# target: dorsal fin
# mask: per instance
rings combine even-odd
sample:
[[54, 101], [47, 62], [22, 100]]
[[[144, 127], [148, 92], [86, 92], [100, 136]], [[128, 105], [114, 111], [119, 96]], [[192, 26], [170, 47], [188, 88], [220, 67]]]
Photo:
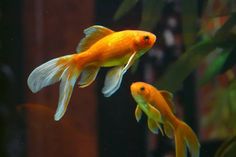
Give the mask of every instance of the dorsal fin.
[[92, 26], [84, 30], [85, 37], [80, 41], [76, 49], [76, 52], [79, 53], [84, 51], [91, 47], [91, 45], [92, 45], [97, 42], [97, 41], [110, 34], [114, 32], [113, 30], [112, 32], [112, 30], [102, 26], [97, 25], [93, 25], [95, 26]]
[[172, 102], [173, 96], [173, 94], [165, 90], [160, 90], [161, 95], [163, 96], [167, 103], [170, 108], [171, 108], [172, 112], [175, 112], [174, 105], [173, 100]]

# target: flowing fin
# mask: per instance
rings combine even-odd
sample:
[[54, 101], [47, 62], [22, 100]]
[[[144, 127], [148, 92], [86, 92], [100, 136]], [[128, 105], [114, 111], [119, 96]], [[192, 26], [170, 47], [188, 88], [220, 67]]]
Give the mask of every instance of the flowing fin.
[[97, 75], [100, 68], [92, 66], [87, 67], [85, 70], [84, 69], [81, 75], [80, 81], [79, 82], [80, 88], [83, 88], [89, 86], [95, 79]]
[[[55, 83], [59, 81], [60, 81], [62, 73], [67, 67], [68, 66], [67, 63], [73, 55], [67, 55], [69, 56], [65, 56], [53, 59], [41, 65], [32, 71], [28, 78], [27, 82], [29, 87], [33, 93], [35, 93], [47, 86]], [[62, 60], [64, 60], [63, 62], [59, 62]]]
[[86, 36], [81, 40], [76, 49], [76, 52], [80, 53], [81, 52], [86, 51], [88, 49], [95, 43], [99, 40], [110, 34], [111, 34], [115, 31], [112, 31], [112, 30], [102, 26], [97, 25], [93, 25], [95, 26], [92, 26], [84, 30], [84, 32]]
[[161, 95], [163, 96], [171, 110], [173, 111], [171, 112], [175, 112], [174, 104], [172, 100], [173, 100], [173, 94], [165, 90], [160, 90]]
[[149, 118], [148, 119], [148, 127], [152, 133], [157, 134], [158, 134], [159, 130], [158, 132], [159, 126], [158, 128], [157, 124], [153, 119]]
[[64, 71], [60, 85], [60, 96], [58, 105], [56, 113], [54, 116], [54, 119], [57, 121], [61, 119], [64, 114], [66, 110], [73, 90], [73, 88], [78, 77], [79, 73], [74, 70], [72, 70], [69, 68], [67, 68], [66, 71]]
[[120, 87], [123, 76], [133, 63], [134, 61], [136, 52], [134, 52], [129, 59], [125, 67], [121, 66], [112, 68], [108, 73], [106, 76], [105, 81], [104, 88], [103, 86], [102, 93], [103, 93], [105, 97], [109, 97], [110, 96], [120, 88], [118, 87]]
[[140, 107], [139, 106], [138, 104], [135, 110], [135, 115], [137, 122], [139, 122], [142, 116], [142, 111]]
[[121, 67], [115, 67], [108, 71], [108, 72], [105, 79], [105, 84], [102, 90], [102, 94], [103, 93], [105, 97], [108, 97], [113, 94], [112, 90], [113, 91], [115, 92], [116, 88], [120, 86], [121, 82], [123, 75], [122, 77], [122, 72], [123, 66], [119, 66]]
[[173, 130], [171, 126], [168, 122], [166, 122], [162, 125], [164, 125], [164, 131], [166, 136], [172, 139], [173, 137]]
[[176, 122], [179, 124], [175, 125], [178, 127], [176, 128], [174, 133], [175, 137], [176, 153], [176, 157], [187, 157], [186, 146], [187, 146], [191, 155], [191, 157], [199, 157], [200, 154], [199, 153], [200, 145], [196, 135], [195, 134], [191, 128], [185, 123], [179, 120]]
[[161, 114], [159, 110], [154, 107], [150, 104], [148, 104], [149, 116], [153, 118], [151, 119], [155, 119], [155, 121], [160, 123], [163, 122]]
[[43, 64], [32, 71], [28, 78], [28, 85], [32, 92], [37, 92], [43, 88], [47, 86], [57, 82], [61, 80], [60, 87], [60, 96], [56, 113], [54, 117], [55, 120], [59, 120], [64, 114], [66, 110], [66, 108], [69, 102], [74, 85], [80, 73], [80, 69], [77, 68], [72, 60], [74, 55], [67, 55], [69, 56], [65, 56], [58, 58], [54, 59]]
[[155, 121], [157, 126], [160, 130], [162, 134], [163, 136], [164, 134], [163, 130], [159, 123], [162, 123], [163, 122], [161, 114], [159, 110], [158, 110], [150, 104], [146, 104], [148, 105], [149, 114], [148, 117], [150, 117]]

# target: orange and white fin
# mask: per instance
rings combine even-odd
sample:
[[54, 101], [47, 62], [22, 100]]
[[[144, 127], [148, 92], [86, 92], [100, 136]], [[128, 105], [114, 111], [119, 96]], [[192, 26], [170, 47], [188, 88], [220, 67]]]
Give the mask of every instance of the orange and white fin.
[[61, 119], [65, 112], [69, 103], [73, 89], [74, 86], [79, 74], [77, 70], [76, 69], [72, 67], [72, 68], [69, 67], [63, 72], [61, 81], [60, 86], [59, 100], [58, 105], [56, 112], [54, 116], [54, 119], [57, 121]]
[[68, 65], [64, 61], [62, 64], [58, 64], [59, 60], [63, 59], [66, 60], [72, 57], [74, 55], [68, 55], [66, 56], [65, 56], [53, 59], [41, 65], [32, 71], [28, 78], [27, 82], [29, 87], [33, 93], [35, 93], [47, 86], [55, 83], [59, 81], [60, 81], [62, 73], [66, 69]]
[[115, 67], [108, 71], [107, 75], [106, 76], [104, 86], [102, 90], [102, 94], [103, 93], [105, 97], [109, 97], [110, 96], [118, 90], [121, 84], [121, 83], [123, 76], [129, 68], [130, 68], [134, 61], [136, 52], [134, 52], [130, 57], [126, 65], [125, 66], [121, 66]]
[[73, 65], [75, 63], [70, 61], [72, 60], [74, 55], [68, 55], [66, 56], [61, 57], [54, 59], [53, 59], [45, 63], [33, 70], [29, 76], [27, 81], [28, 85], [32, 92], [36, 93], [37, 92], [43, 88], [57, 82], [61, 81], [60, 86], [60, 96], [56, 113], [54, 117], [55, 120], [58, 120], [63, 116], [65, 112], [70, 99], [73, 88], [76, 81], [79, 75], [79, 69], [77, 69], [77, 66]]
[[186, 149], [187, 147], [191, 155], [191, 157], [199, 157], [200, 153], [199, 152], [200, 148], [200, 144], [197, 138], [197, 137], [191, 128], [185, 123], [179, 120], [178, 121], [177, 128], [175, 128], [174, 136], [175, 136], [176, 153], [176, 157], [187, 157], [187, 149]]
[[90, 66], [88, 67], [82, 71], [80, 80], [79, 81], [80, 88], [83, 88], [88, 86], [95, 80], [100, 68], [98, 67]]
[[77, 54], [78, 53], [86, 51], [88, 49], [95, 43], [99, 40], [110, 34], [111, 34], [115, 31], [112, 31], [112, 30], [102, 26], [97, 25], [93, 25], [95, 26], [92, 26], [84, 30], [84, 34], [86, 35], [79, 43], [76, 49]]
[[135, 110], [135, 117], [137, 121], [138, 122], [139, 122], [142, 116], [142, 111], [140, 107], [139, 106], [138, 104]]

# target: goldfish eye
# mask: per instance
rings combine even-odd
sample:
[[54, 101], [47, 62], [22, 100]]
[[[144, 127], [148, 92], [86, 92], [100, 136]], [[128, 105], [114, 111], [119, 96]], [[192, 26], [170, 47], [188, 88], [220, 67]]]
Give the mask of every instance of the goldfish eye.
[[141, 87], [140, 89], [141, 91], [145, 91], [145, 87]]
[[145, 36], [144, 37], [144, 41], [149, 41], [150, 37], [147, 35]]

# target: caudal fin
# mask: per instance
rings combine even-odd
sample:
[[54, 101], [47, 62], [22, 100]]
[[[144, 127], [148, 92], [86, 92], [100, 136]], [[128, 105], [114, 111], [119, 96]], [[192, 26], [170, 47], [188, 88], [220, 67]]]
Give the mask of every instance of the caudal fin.
[[73, 55], [67, 55], [69, 56], [58, 57], [60, 58], [53, 59], [45, 63], [33, 70], [29, 76], [27, 81], [28, 85], [32, 92], [36, 93], [37, 92], [43, 88], [59, 81], [61, 81], [60, 86], [60, 94], [58, 106], [57, 110], [54, 117], [55, 120], [60, 120], [61, 118], [64, 114], [68, 105], [75, 83], [79, 75], [80, 71], [77, 67], [71, 60], [73, 59]]
[[179, 120], [178, 121], [177, 128], [175, 130], [175, 139], [176, 153], [176, 157], [187, 157], [187, 147], [191, 155], [191, 157], [199, 157], [199, 154], [200, 144], [197, 137], [191, 128], [185, 123]]

